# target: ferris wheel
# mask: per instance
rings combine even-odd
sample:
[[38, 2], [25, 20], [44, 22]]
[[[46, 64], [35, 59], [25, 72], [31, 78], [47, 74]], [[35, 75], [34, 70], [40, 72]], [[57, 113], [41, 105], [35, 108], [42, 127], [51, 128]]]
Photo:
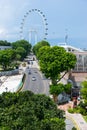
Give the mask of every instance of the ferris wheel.
[[[29, 40], [30, 44], [31, 43], [32, 35], [34, 35], [35, 42], [38, 42], [38, 40], [46, 40], [47, 39], [48, 31], [48, 25], [47, 20], [44, 13], [40, 10], [36, 9], [32, 9], [28, 11], [27, 11], [24, 16], [21, 23], [20, 28], [20, 39], [23, 40], [21, 39]], [[36, 17], [39, 16], [38, 18]], [[32, 18], [32, 22], [31, 20]]]

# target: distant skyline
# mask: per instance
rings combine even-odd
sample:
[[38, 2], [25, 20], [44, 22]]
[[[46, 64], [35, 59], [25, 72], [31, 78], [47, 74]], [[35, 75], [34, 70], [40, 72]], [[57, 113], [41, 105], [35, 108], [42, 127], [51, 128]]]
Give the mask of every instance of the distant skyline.
[[[48, 35], [47, 39], [50, 43], [51, 44], [57, 45], [60, 42], [65, 42], [65, 36], [68, 35], [67, 42], [70, 45], [80, 48], [87, 48], [87, 0], [42, 0], [44, 1], [38, 0], [0, 0], [0, 40], [6, 40], [12, 42], [19, 40], [20, 40], [20, 33], [19, 35], [21, 21], [23, 18], [23, 17], [28, 10], [35, 9], [40, 9], [45, 15], [47, 19], [48, 25]], [[31, 28], [31, 22], [33, 27], [33, 20], [34, 22], [34, 27], [35, 25], [35, 20], [39, 25], [38, 25], [39, 31], [42, 25], [41, 24], [40, 16], [35, 15], [37, 14], [32, 14], [32, 16], [30, 16], [27, 18], [27, 22], [25, 25], [26, 28]], [[37, 18], [40, 21], [38, 22], [37, 22]]]

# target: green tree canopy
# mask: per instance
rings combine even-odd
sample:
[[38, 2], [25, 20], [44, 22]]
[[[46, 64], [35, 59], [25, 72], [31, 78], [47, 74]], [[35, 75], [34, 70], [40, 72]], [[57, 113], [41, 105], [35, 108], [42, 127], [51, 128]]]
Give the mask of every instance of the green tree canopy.
[[19, 59], [23, 60], [26, 56], [26, 50], [22, 47], [17, 47], [16, 51], [15, 49], [16, 54], [18, 54], [22, 57]]
[[1, 50], [0, 53], [0, 63], [5, 71], [7, 69], [11, 66], [12, 61], [14, 61], [16, 55], [14, 50], [10, 49], [6, 49], [8, 50]]
[[48, 97], [44, 95], [34, 95], [32, 92], [28, 91], [23, 91], [25, 92], [13, 93], [7, 92], [0, 95], [0, 129], [9, 130], [59, 130], [65, 130], [64, 113], [62, 110], [57, 109], [57, 107], [55, 103]]
[[83, 81], [82, 84], [81, 93], [83, 97], [85, 105], [86, 107], [87, 105], [87, 81]]
[[31, 45], [28, 41], [24, 40], [20, 40], [12, 43], [12, 47], [13, 49], [17, 49], [19, 47], [23, 47], [26, 51], [26, 55], [30, 53], [31, 49]]
[[[35, 45], [34, 44], [33, 51], [36, 56], [37, 56], [39, 49], [44, 46], [50, 46], [50, 44], [46, 41], [43, 40], [39, 42]], [[39, 58], [39, 57], [38, 56], [38, 58]]]
[[50, 94], [54, 95], [53, 96], [54, 101], [57, 102], [58, 98], [58, 95], [63, 92], [68, 93], [66, 94], [71, 94], [71, 89], [72, 85], [70, 83], [63, 85], [65, 84], [59, 83], [56, 85], [52, 85], [54, 84], [50, 85]]
[[70, 83], [66, 84], [64, 86], [64, 92], [68, 93], [66, 94], [71, 94], [71, 92], [72, 84]]
[[11, 46], [11, 43], [6, 41], [5, 39], [5, 41], [1, 40], [0, 41], [0, 46]]
[[[62, 119], [54, 118], [50, 118], [52, 119], [47, 119], [43, 120], [41, 126], [41, 130], [65, 130], [65, 124]], [[62, 127], [61, 128], [61, 126], [62, 126]]]
[[50, 94], [51, 94], [54, 95], [52, 94], [58, 95], [62, 92], [64, 91], [64, 85], [61, 83], [60, 83], [56, 85], [50, 85]]
[[55, 46], [53, 47], [49, 47], [45, 46], [45, 47], [40, 48], [38, 54], [39, 58], [39, 62], [41, 71], [45, 74], [46, 77], [51, 79], [53, 84], [57, 84], [57, 80], [59, 77], [62, 71], [63, 72], [68, 72], [72, 67], [73, 69], [76, 63], [76, 56], [74, 54], [64, 51], [66, 50], [62, 47]]

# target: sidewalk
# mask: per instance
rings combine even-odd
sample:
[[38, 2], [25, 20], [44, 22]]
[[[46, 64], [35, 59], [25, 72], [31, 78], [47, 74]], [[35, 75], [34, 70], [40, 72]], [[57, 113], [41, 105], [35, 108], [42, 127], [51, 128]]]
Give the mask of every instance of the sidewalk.
[[77, 128], [77, 130], [87, 130], [87, 123], [84, 119], [81, 114], [77, 113], [72, 114], [67, 111], [69, 109], [67, 108], [72, 108], [72, 104], [73, 106], [72, 102], [67, 103], [69, 104], [59, 105], [58, 104], [58, 108], [65, 111], [66, 115], [66, 117], [73, 121], [73, 122]]
[[77, 126], [77, 130], [87, 130], [87, 124], [83, 118], [81, 114], [76, 114], [78, 113], [73, 114], [69, 113], [66, 111], [66, 117], [69, 117], [71, 120], [72, 118], [72, 120], [75, 124]]

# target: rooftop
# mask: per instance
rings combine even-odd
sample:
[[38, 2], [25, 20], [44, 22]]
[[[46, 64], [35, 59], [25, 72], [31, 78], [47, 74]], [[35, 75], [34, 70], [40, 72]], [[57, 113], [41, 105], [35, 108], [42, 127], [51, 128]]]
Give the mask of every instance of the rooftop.
[[77, 52], [84, 52], [82, 49], [74, 47], [65, 43], [59, 43], [58, 45], [65, 48], [67, 50], [65, 51]]

